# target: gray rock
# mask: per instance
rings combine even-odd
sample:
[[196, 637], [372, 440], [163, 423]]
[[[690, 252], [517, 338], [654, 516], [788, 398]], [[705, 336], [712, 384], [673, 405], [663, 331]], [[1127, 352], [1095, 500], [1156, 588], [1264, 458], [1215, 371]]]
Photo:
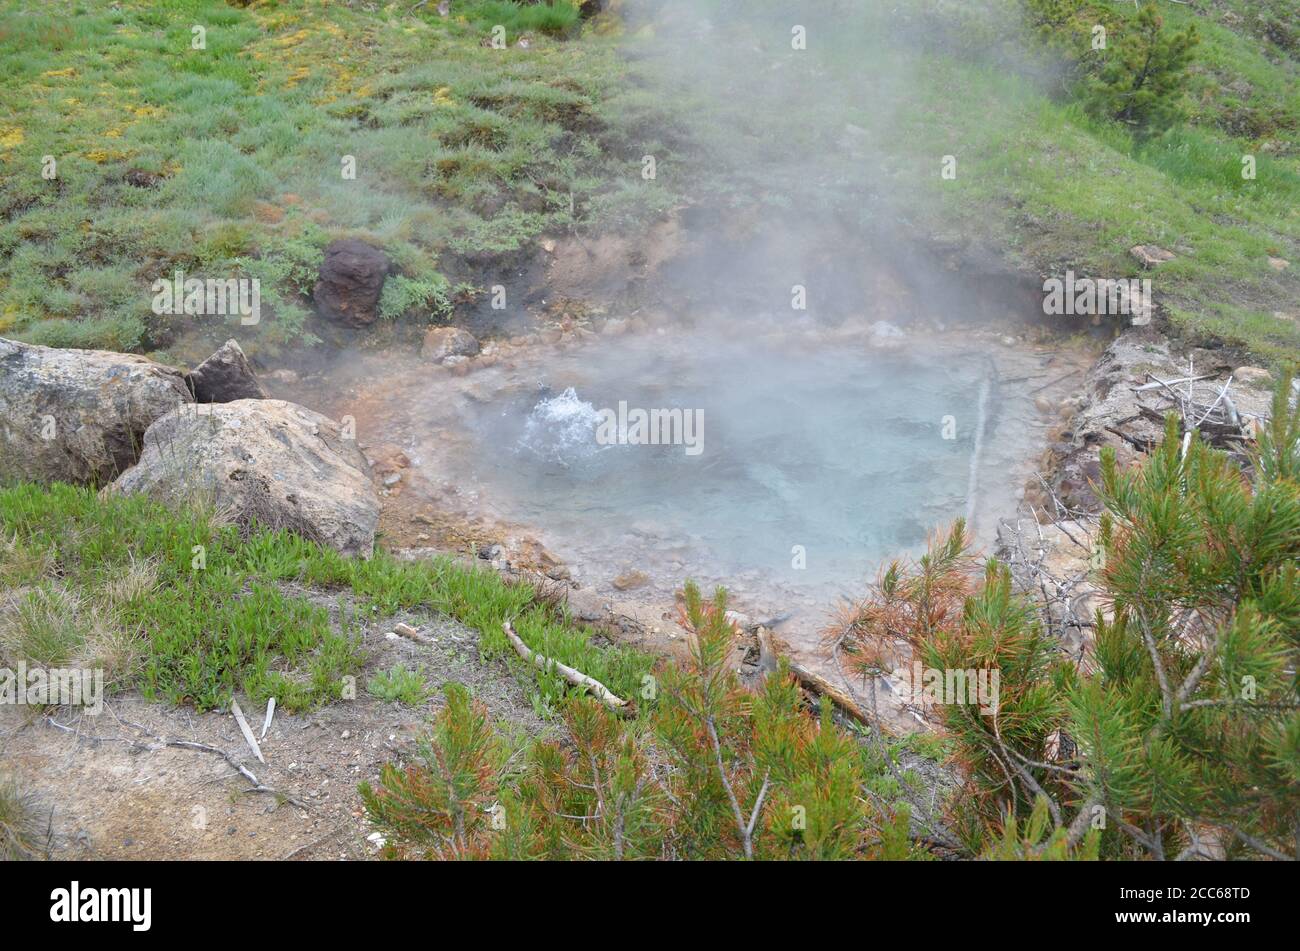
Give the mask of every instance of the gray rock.
[[575, 620], [589, 622], [595, 622], [603, 620], [607, 613], [604, 601], [598, 594], [592, 591], [583, 589], [568, 589], [566, 601], [568, 611]]
[[725, 615], [725, 619], [742, 630], [742, 631], [751, 629], [755, 626], [755, 622], [749, 615], [733, 610], [728, 610]]
[[326, 247], [313, 296], [318, 312], [328, 319], [355, 327], [366, 327], [378, 317], [378, 306], [384, 283], [391, 267], [390, 258], [381, 250], [358, 239], [338, 239]]
[[144, 434], [144, 448], [137, 465], [121, 475], [110, 488], [113, 492], [143, 492], [172, 503], [199, 500], [214, 503], [220, 517], [244, 526], [256, 520], [264, 526], [286, 529], [350, 555], [370, 556], [381, 505], [362, 454], [353, 441], [344, 439], [338, 423], [292, 402], [266, 399], [184, 407], [159, 418]]
[[1264, 390], [1271, 393], [1274, 386], [1274, 379], [1269, 369], [1258, 367], [1244, 366], [1236, 368], [1233, 374], [1233, 382], [1243, 387]]
[[192, 400], [181, 371], [157, 364], [141, 356], [101, 351], [49, 348], [0, 339], [0, 479], [105, 483], [136, 462], [146, 429], [159, 417]]
[[1174, 379], [1185, 371], [1186, 360], [1172, 352], [1168, 340], [1149, 330], [1131, 330], [1113, 341], [1085, 376], [1082, 396], [1083, 404], [1072, 420], [1064, 444], [1055, 447], [1058, 464], [1050, 481], [1058, 498], [1068, 507], [1087, 512], [1099, 511], [1101, 504], [1093, 486], [1101, 480], [1099, 449], [1108, 445], [1114, 447], [1121, 467], [1137, 459], [1136, 450], [1109, 430], [1123, 424], [1123, 431], [1140, 440], [1158, 442], [1164, 433], [1161, 425], [1140, 415], [1138, 407], [1143, 402], [1133, 388], [1146, 382], [1146, 373], [1152, 373], [1164, 379]]
[[224, 403], [242, 399], [265, 399], [268, 395], [256, 378], [239, 344], [232, 338], [189, 373], [188, 378], [196, 403]]

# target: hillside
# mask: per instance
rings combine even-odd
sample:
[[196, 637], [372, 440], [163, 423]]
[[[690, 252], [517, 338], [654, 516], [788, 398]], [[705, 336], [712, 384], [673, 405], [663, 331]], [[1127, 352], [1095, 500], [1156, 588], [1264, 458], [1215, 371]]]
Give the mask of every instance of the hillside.
[[[764, 0], [115, 0], [0, 1], [0, 775], [0, 859], [990, 860], [1293, 860], [1300, 839], [1300, 381], [1300, 23], [1293, 0], [909, 0], [895, 4]], [[1079, 279], [1092, 295], [1054, 314], [1048, 287]]]

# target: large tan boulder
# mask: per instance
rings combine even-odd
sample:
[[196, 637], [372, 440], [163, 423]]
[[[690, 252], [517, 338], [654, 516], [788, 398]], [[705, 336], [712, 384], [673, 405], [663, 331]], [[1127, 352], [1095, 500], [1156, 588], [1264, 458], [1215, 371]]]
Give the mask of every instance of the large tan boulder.
[[102, 351], [49, 348], [0, 339], [0, 479], [106, 483], [136, 462], [146, 429], [159, 417], [193, 400], [181, 372], [139, 356]]
[[246, 526], [255, 520], [264, 526], [286, 529], [350, 555], [370, 556], [381, 506], [363, 454], [335, 421], [291, 402], [267, 399], [191, 405], [165, 415], [146, 430], [141, 460], [113, 483], [112, 491], [143, 492], [172, 503], [196, 500], [214, 503], [220, 516]]

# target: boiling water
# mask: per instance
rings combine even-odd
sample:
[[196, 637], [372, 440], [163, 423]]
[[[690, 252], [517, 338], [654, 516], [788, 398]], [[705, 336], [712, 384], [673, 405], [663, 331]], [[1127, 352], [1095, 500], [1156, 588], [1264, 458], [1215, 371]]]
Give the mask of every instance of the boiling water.
[[[722, 581], [765, 581], [804, 591], [858, 591], [884, 559], [921, 549], [928, 532], [968, 513], [974, 493], [1006, 494], [1008, 460], [996, 451], [1017, 421], [1006, 417], [991, 376], [996, 371], [988, 358], [961, 351], [923, 353], [820, 346], [791, 353], [789, 344], [683, 337], [670, 341], [621, 342], [592, 353], [559, 355], [506, 395], [468, 403], [466, 420], [481, 447], [457, 481], [470, 480], [510, 519], [539, 527], [548, 545], [598, 583], [626, 568], [646, 569], [661, 586], [679, 585], [685, 576]], [[669, 444], [637, 440], [634, 411], [673, 410], [682, 425], [662, 428]], [[621, 402], [632, 427], [621, 440], [615, 423]]]

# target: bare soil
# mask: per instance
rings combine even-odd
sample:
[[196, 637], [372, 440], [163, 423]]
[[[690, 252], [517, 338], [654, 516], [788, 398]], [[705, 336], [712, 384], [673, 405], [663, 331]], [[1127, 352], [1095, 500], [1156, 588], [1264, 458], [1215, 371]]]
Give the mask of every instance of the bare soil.
[[[364, 641], [370, 657], [357, 679], [356, 697], [300, 716], [277, 711], [261, 747], [266, 763], [257, 762], [229, 711], [203, 713], [147, 701], [134, 692], [111, 697], [96, 717], [70, 707], [45, 709], [10, 706], [0, 707], [0, 742], [6, 764], [24, 788], [37, 793], [51, 825], [51, 857], [58, 859], [228, 859], [325, 860], [374, 858], [380, 848], [364, 816], [357, 784], [376, 779], [384, 763], [412, 756], [416, 739], [443, 701], [440, 687], [448, 681], [464, 682], [497, 719], [533, 734], [547, 728], [534, 714], [527, 693], [503, 661], [481, 662], [476, 632], [444, 617], [402, 615], [368, 623]], [[364, 687], [371, 675], [399, 663], [411, 669], [422, 665], [435, 694], [418, 709], [372, 697]], [[220, 755], [202, 750], [163, 746], [164, 739], [197, 742], [221, 750], [275, 792], [252, 792], [252, 784]], [[432, 645], [384, 635], [402, 620], [434, 639]], [[261, 734], [264, 711], [240, 699], [255, 735]]]

